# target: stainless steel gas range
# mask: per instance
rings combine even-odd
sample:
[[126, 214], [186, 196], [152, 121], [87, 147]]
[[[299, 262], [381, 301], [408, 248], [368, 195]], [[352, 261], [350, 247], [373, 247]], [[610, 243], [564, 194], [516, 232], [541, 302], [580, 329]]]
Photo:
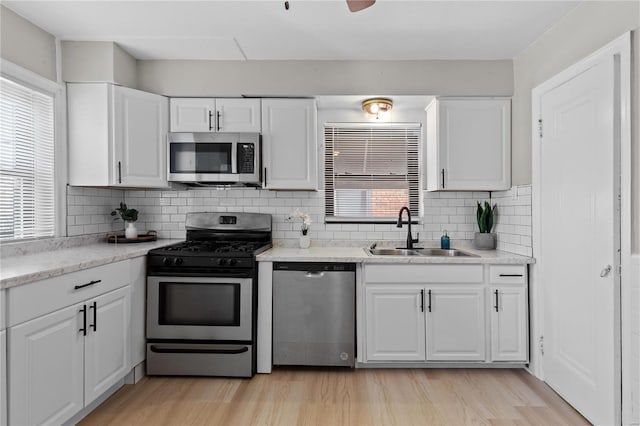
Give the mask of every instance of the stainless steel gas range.
[[267, 214], [243, 213], [189, 213], [186, 220], [187, 241], [150, 251], [147, 260], [147, 375], [181, 375], [251, 377], [256, 371], [257, 266], [254, 256], [271, 247], [271, 216]]

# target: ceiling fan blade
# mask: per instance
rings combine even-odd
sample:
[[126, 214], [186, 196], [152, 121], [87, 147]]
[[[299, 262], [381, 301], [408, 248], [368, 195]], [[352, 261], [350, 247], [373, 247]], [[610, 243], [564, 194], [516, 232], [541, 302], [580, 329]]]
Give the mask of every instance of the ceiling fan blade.
[[346, 0], [348, 7], [351, 12], [356, 12], [367, 8], [371, 6], [375, 3], [376, 0]]

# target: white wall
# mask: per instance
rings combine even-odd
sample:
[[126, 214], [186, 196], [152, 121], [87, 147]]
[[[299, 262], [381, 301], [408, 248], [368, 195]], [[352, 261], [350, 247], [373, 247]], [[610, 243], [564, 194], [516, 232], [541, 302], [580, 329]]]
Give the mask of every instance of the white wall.
[[[531, 183], [531, 90], [554, 75], [598, 49], [627, 31], [640, 29], [640, 1], [586, 1], [572, 11], [514, 59], [514, 94], [512, 102], [512, 180], [514, 185]], [[637, 30], [633, 39], [633, 75], [634, 83], [632, 99], [632, 153], [633, 157], [632, 174], [633, 235], [632, 244], [634, 253], [640, 253], [640, 144], [638, 128], [640, 124], [639, 102], [640, 92], [638, 84], [640, 80], [640, 36]]]
[[62, 80], [66, 82], [109, 82], [119, 84], [126, 87], [137, 88], [137, 61], [130, 55], [114, 42], [102, 41], [61, 41]]
[[398, 95], [497, 95], [511, 96], [513, 87], [512, 60], [482, 61], [447, 61], [443, 60], [421, 61], [156, 61], [144, 60], [138, 62], [138, 80], [140, 89], [169, 96], [293, 96], [350, 95], [392, 93]]
[[54, 36], [31, 23], [4, 6], [0, 5], [0, 57], [53, 81], [57, 81], [56, 64], [56, 48]]

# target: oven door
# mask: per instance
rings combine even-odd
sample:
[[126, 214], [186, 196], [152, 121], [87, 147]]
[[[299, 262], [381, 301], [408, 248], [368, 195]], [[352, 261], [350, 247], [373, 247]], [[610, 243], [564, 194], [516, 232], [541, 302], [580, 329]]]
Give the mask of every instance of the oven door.
[[147, 338], [152, 339], [215, 340], [240, 341], [252, 341], [252, 278], [195, 277], [176, 277], [148, 276], [147, 281]]

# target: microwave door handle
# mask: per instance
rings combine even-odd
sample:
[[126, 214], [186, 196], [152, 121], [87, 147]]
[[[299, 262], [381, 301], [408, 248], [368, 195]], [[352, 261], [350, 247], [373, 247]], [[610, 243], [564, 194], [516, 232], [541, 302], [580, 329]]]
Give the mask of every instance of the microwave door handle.
[[238, 143], [234, 142], [233, 144], [232, 142], [231, 157], [231, 171], [232, 175], [237, 173], [237, 147]]

